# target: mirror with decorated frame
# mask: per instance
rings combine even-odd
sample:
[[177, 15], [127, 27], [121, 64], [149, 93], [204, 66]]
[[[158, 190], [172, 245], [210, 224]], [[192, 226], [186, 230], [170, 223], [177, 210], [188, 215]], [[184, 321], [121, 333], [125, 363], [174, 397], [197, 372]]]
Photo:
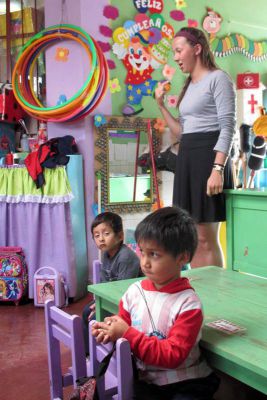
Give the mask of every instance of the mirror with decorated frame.
[[155, 201], [155, 186], [153, 180], [152, 168], [148, 166], [144, 166], [137, 162], [141, 155], [149, 151], [149, 134], [152, 135], [153, 154], [156, 154], [160, 144], [160, 135], [153, 126], [154, 122], [152, 119], [150, 134], [148, 127], [148, 119], [138, 117], [134, 118], [106, 116], [104, 118], [105, 123], [99, 127], [95, 126], [94, 132], [95, 138], [95, 171], [98, 177], [98, 185], [100, 185], [100, 190], [98, 190], [98, 197], [101, 197], [101, 208], [116, 212], [150, 211], [152, 205]]

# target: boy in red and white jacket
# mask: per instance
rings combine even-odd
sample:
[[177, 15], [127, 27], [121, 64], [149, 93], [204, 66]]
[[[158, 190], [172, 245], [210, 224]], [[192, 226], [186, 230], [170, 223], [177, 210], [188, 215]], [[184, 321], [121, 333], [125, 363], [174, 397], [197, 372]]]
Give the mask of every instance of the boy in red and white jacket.
[[197, 234], [195, 225], [192, 219], [184, 210], [173, 207], [164, 207], [147, 216], [137, 227], [135, 234], [141, 253], [140, 263], [143, 272], [147, 279], [133, 283], [122, 298], [119, 305], [119, 312], [117, 316], [107, 317], [104, 322], [95, 322], [92, 332], [99, 342], [115, 341], [122, 336], [129, 341], [133, 353], [137, 360], [138, 379], [135, 383], [135, 399], [150, 400], [211, 400], [219, 385], [219, 380], [206, 363], [200, 353], [199, 344], [203, 315], [200, 301], [194, 290], [187, 279], [180, 276], [181, 266], [191, 261], [197, 246]]

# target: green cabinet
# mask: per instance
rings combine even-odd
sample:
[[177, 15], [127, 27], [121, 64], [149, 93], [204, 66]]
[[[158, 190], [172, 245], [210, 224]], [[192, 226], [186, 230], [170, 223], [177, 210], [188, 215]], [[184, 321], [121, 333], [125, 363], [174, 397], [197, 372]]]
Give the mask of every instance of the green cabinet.
[[227, 214], [226, 227], [227, 249], [227, 267], [237, 271], [244, 272], [267, 278], [267, 191], [246, 190], [241, 189], [237, 190], [226, 190], [226, 210]]

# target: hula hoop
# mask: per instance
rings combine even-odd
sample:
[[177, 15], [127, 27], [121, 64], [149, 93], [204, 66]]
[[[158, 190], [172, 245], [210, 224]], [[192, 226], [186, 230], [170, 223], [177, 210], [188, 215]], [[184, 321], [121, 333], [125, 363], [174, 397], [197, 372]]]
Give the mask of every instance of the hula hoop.
[[[32, 37], [22, 48], [20, 52], [12, 74], [12, 84], [15, 97], [18, 102], [27, 113], [33, 117], [43, 121], [60, 122], [66, 122], [75, 121], [83, 118], [94, 110], [103, 98], [107, 91], [109, 74], [107, 62], [100, 47], [96, 41], [82, 29], [74, 25], [67, 24], [63, 25], [55, 25], [47, 28]], [[60, 40], [70, 40], [74, 41], [84, 48], [89, 60], [89, 72], [85, 82], [79, 90], [68, 100], [62, 104], [51, 107], [45, 107], [37, 97], [33, 88], [33, 81], [34, 71], [38, 56], [49, 47], [58, 42]]]

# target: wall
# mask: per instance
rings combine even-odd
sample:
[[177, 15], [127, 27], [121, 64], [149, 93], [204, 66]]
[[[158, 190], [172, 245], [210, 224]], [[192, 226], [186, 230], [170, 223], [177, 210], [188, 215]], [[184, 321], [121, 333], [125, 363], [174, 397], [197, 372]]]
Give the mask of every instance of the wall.
[[[257, 8], [253, 2], [247, 2], [244, 8], [244, 0], [223, 0], [213, 0], [209, 2], [202, 0], [186, 0], [187, 7], [182, 9], [186, 16], [186, 21], [176, 22], [169, 17], [169, 12], [175, 9], [175, 0], [165, 0], [163, 14], [167, 22], [173, 25], [175, 31], [186, 25], [189, 18], [198, 21], [200, 28], [206, 13], [206, 6], [211, 7], [223, 17], [222, 27], [218, 36], [222, 37], [229, 33], [241, 33], [252, 39], [260, 41], [267, 37], [266, 19], [267, 7], [267, 0], [257, 0]], [[137, 12], [131, 0], [110, 0], [65, 0], [65, 7], [62, 8], [63, 0], [45, 0], [45, 25], [50, 26], [61, 22], [75, 24], [82, 27], [97, 40], [108, 41], [99, 31], [99, 25], [108, 25], [113, 29], [122, 26], [124, 22], [133, 18]], [[55, 104], [59, 94], [73, 95], [82, 85], [88, 72], [88, 66], [86, 58], [81, 49], [71, 43], [66, 44], [74, 55], [70, 62], [61, 64], [54, 62], [55, 46], [46, 52], [47, 78], [47, 97], [50, 104]], [[94, 160], [94, 148], [91, 116], [76, 123], [48, 124], [48, 138], [70, 134], [74, 135], [80, 151], [84, 157], [85, 194], [86, 206], [86, 223], [88, 228], [93, 217], [91, 207], [94, 200], [94, 189], [95, 185], [93, 164]], [[111, 78], [115, 77], [119, 79], [122, 88], [121, 92], [113, 94], [112, 99], [109, 92], [94, 113], [102, 113], [108, 115], [121, 115], [122, 106], [125, 102], [125, 70], [122, 64], [113, 54], [105, 53], [107, 57], [113, 59], [117, 69], [110, 71]], [[267, 84], [267, 74], [266, 61], [254, 63], [247, 58], [239, 54], [235, 54], [228, 57], [215, 59], [219, 66], [229, 72], [235, 81], [237, 73], [248, 71], [260, 72], [262, 82]], [[165, 172], [162, 176], [163, 184], [161, 188], [164, 205], [171, 204], [171, 198], [173, 174]], [[144, 100], [144, 110], [139, 116], [152, 118], [160, 116], [154, 100], [150, 97]], [[103, 16], [103, 8], [110, 3], [119, 8], [119, 18], [114, 21], [108, 20]], [[125, 228], [133, 228], [146, 214], [128, 214], [123, 216]], [[183, 74], [177, 70], [173, 82], [171, 93], [176, 94], [178, 93], [185, 78]], [[89, 232], [87, 239], [88, 247], [88, 265], [90, 266], [93, 259], [97, 257], [97, 253]], [[175, 65], [170, 54], [168, 62], [171, 66]], [[161, 73], [157, 71], [154, 78], [162, 79]], [[164, 141], [168, 142], [166, 136]]]
[[[175, 0], [163, 0], [164, 6], [162, 13], [166, 22], [170, 23], [173, 27], [175, 32], [187, 24], [188, 19], [197, 20], [199, 28], [202, 28], [202, 23], [204, 18], [207, 14], [206, 7], [209, 7], [220, 14], [223, 19], [218, 36], [223, 37], [232, 33], [240, 33], [253, 40], [262, 41], [267, 38], [266, 16], [267, 10], [267, 4], [266, 0], [258, 0], [255, 2], [246, 2], [245, 6], [243, 0], [214, 0], [210, 1], [206, 0], [186, 0], [187, 7], [180, 10], [185, 14], [185, 20], [177, 22], [172, 19], [169, 14], [171, 10], [175, 10]], [[216, 61], [219, 67], [230, 73], [235, 82], [237, 73], [241, 73], [249, 71], [260, 73], [262, 82], [267, 85], [267, 61], [259, 62], [253, 62], [246, 57], [238, 53], [227, 57], [221, 58], [216, 57]], [[115, 55], [111, 55], [116, 65], [116, 69], [111, 71], [111, 78], [117, 77], [122, 88], [121, 92], [112, 95], [112, 111], [113, 115], [120, 115], [126, 98], [126, 94], [124, 82], [126, 71], [121, 61], [117, 59]], [[137, 13], [133, 0], [111, 0], [112, 5], [118, 7], [119, 11], [119, 17], [112, 22], [111, 26], [113, 30], [123, 25], [127, 20], [132, 20]], [[138, 115], [144, 117], [155, 117], [160, 116], [154, 101], [151, 97], [146, 97], [143, 103], [144, 107], [144, 111]], [[177, 94], [180, 90], [185, 78], [185, 76], [177, 69], [172, 82], [171, 94]], [[156, 79], [163, 79], [162, 75], [160, 71], [155, 71], [152, 76]], [[176, 66], [172, 59], [172, 54], [169, 54], [168, 65]]]
[[[65, 94], [68, 98], [76, 92], [83, 84], [88, 74], [88, 63], [85, 55], [78, 46], [70, 41], [58, 44], [46, 51], [47, 91], [47, 97], [49, 104], [55, 104], [60, 94]], [[48, 123], [48, 134], [49, 138], [67, 135], [69, 134], [74, 136], [80, 152], [84, 158], [85, 201], [86, 209], [87, 240], [88, 250], [88, 266], [92, 265], [92, 260], [97, 258], [97, 252], [94, 244], [91, 238], [90, 229], [89, 229], [93, 216], [91, 207], [94, 200], [94, 148], [92, 119], [89, 117], [75, 123]], [[85, 30], [97, 40], [99, 39], [98, 25], [105, 22], [102, 11], [107, 2], [103, 0], [92, 1], [84, 0], [66, 0], [64, 9], [62, 14], [62, 0], [45, 0], [45, 27], [61, 23], [69, 23], [79, 26]], [[68, 47], [73, 55], [67, 63], [54, 63], [55, 49], [59, 46]], [[111, 99], [108, 92], [104, 99], [99, 106], [96, 112], [109, 115], [111, 112]]]

